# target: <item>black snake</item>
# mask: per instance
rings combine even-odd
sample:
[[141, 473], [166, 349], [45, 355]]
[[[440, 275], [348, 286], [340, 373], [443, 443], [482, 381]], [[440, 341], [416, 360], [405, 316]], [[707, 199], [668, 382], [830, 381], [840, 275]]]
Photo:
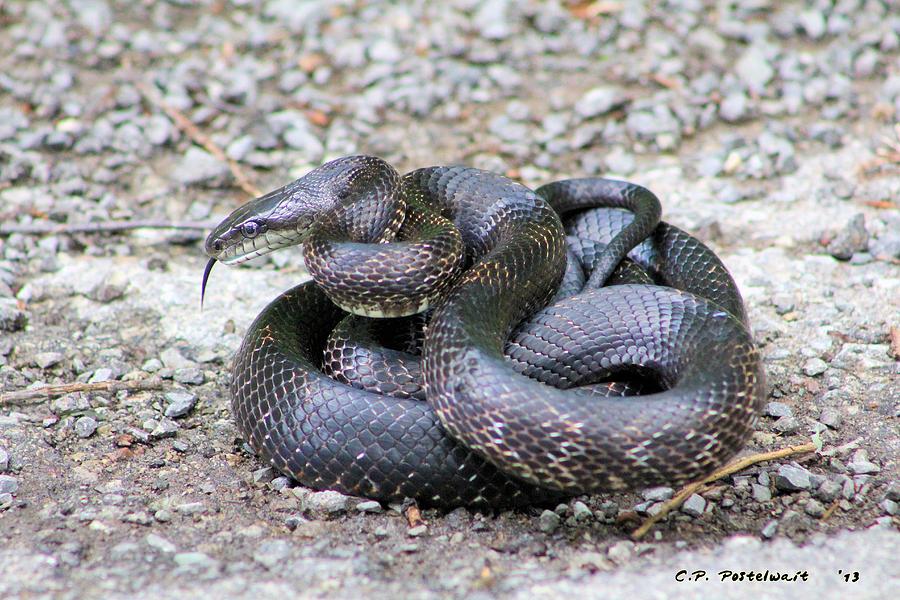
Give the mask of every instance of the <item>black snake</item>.
[[[335, 160], [231, 213], [208, 237], [204, 288], [213, 262], [237, 263], [288, 245], [301, 244], [314, 281], [295, 287], [272, 302], [251, 325], [233, 364], [231, 394], [237, 426], [254, 450], [282, 472], [308, 486], [386, 500], [413, 498], [427, 505], [524, 504], [572, 494], [680, 483], [705, 475], [735, 454], [750, 435], [765, 391], [763, 375], [737, 288], [720, 260], [701, 242], [660, 219], [657, 197], [638, 185], [605, 179], [566, 180], [533, 191], [502, 176], [467, 167], [430, 167], [399, 176], [387, 163], [374, 157], [356, 156]], [[430, 309], [425, 333], [409, 325], [423, 316], [392, 320], [348, 318], [345, 309], [364, 316], [399, 317]], [[559, 214], [573, 213], [564, 230]]]

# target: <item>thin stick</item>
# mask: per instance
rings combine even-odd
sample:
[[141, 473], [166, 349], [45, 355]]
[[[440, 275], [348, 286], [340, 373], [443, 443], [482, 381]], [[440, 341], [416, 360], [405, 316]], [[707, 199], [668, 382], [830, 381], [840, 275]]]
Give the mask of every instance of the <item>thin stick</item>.
[[18, 404], [37, 399], [44, 400], [74, 392], [104, 391], [113, 393], [124, 390], [129, 391], [140, 391], [162, 389], [163, 381], [157, 377], [143, 380], [127, 381], [109, 381], [90, 383], [71, 383], [47, 386], [33, 389], [21, 390], [0, 394], [0, 405], [11, 404]]
[[758, 463], [816, 451], [817, 447], [813, 442], [798, 446], [791, 446], [779, 450], [747, 456], [722, 467], [703, 479], [687, 485], [676, 495], [671, 499], [665, 502], [658, 513], [650, 517], [637, 529], [631, 535], [632, 539], [637, 540], [643, 537], [655, 523], [661, 520], [672, 510], [678, 507], [702, 486], [727, 476], [738, 472], [750, 466]]
[[165, 101], [161, 95], [152, 87], [142, 82], [136, 82], [136, 86], [148, 101], [163, 111], [172, 119], [176, 126], [195, 142], [203, 147], [211, 154], [221, 161], [227, 164], [239, 187], [251, 197], [261, 196], [262, 192], [255, 186], [241, 168], [237, 162], [227, 157], [223, 150], [208, 136], [204, 133], [182, 112]]
[[827, 510], [825, 511], [820, 519], [823, 522], [828, 520], [834, 513], [839, 506], [841, 498], [837, 498], [839, 499], [834, 500]]
[[37, 235], [47, 235], [85, 233], [102, 233], [128, 231], [136, 229], [167, 229], [190, 230], [203, 230], [212, 229], [217, 224], [212, 222], [177, 222], [146, 220], [133, 220], [129, 221], [115, 221], [80, 223], [64, 223], [60, 224], [45, 222], [41, 222], [25, 224], [0, 224], [0, 236], [6, 236], [14, 234]]

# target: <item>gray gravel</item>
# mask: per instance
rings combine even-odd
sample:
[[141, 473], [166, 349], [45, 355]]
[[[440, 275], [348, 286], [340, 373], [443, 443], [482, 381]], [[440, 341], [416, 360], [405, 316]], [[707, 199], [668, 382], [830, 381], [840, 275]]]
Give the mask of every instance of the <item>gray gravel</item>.
[[[642, 597], [838, 597], [896, 597], [900, 478], [900, 349], [900, 165], [889, 154], [900, 112], [900, 14], [885, 0], [759, 2], [513, 2], [367, 3], [272, 0], [117, 2], [110, 0], [11, 0], [0, 5], [0, 227], [130, 220], [215, 221], [246, 199], [227, 164], [188, 137], [167, 111], [144, 95], [147, 86], [188, 119], [263, 191], [281, 186], [324, 160], [358, 151], [380, 155], [402, 170], [433, 164], [462, 163], [501, 172], [533, 186], [562, 178], [610, 174], [646, 185], [661, 197], [666, 219], [708, 241], [728, 265], [745, 297], [771, 394], [747, 453], [818, 441], [821, 453], [761, 463], [699, 491], [636, 542], [628, 534], [678, 490], [666, 488], [576, 498], [559, 506], [497, 512], [423, 511], [421, 523], [403, 507], [303, 488], [255, 460], [236, 432], [227, 399], [228, 363], [251, 319], [270, 299], [305, 277], [296, 251], [285, 251], [238, 270], [217, 269], [200, 313], [201, 233], [143, 229], [121, 234], [0, 234], [0, 389], [3, 393], [45, 384], [160, 379], [162, 388], [138, 392], [73, 392], [50, 400], [0, 405], [0, 597], [112, 597]], [[806, 583], [718, 582], [725, 570], [809, 571]], [[677, 582], [681, 569], [707, 571], [710, 581]]]

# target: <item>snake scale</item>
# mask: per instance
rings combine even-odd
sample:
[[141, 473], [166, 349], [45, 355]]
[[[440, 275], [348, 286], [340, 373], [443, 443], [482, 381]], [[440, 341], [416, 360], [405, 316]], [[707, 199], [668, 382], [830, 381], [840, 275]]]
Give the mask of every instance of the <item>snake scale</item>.
[[738, 289], [720, 260], [698, 240], [661, 220], [659, 200], [642, 186], [608, 179], [576, 179], [551, 183], [534, 191], [497, 174], [466, 167], [429, 167], [402, 176], [380, 158], [356, 155], [329, 162], [299, 179], [235, 210], [207, 237], [204, 288], [214, 262], [235, 264], [286, 246], [300, 244], [313, 281], [296, 286], [270, 303], [249, 328], [232, 368], [232, 409], [240, 432], [259, 456], [306, 486], [390, 501], [412, 498], [424, 505], [525, 505], [576, 494], [680, 483], [701, 477], [733, 456], [750, 436], [764, 395], [764, 378]]

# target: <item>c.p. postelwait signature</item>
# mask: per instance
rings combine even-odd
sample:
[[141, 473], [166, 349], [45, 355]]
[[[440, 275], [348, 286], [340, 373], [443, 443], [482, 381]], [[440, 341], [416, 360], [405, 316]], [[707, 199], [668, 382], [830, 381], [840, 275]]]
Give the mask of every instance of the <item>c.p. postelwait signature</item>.
[[675, 580], [681, 582], [709, 581], [712, 576], [723, 582], [730, 581], [737, 582], [746, 581], [769, 582], [806, 582], [809, 578], [809, 573], [805, 570], [790, 572], [766, 569], [762, 570], [722, 570], [712, 574], [703, 570], [690, 571], [683, 569], [675, 573]]

